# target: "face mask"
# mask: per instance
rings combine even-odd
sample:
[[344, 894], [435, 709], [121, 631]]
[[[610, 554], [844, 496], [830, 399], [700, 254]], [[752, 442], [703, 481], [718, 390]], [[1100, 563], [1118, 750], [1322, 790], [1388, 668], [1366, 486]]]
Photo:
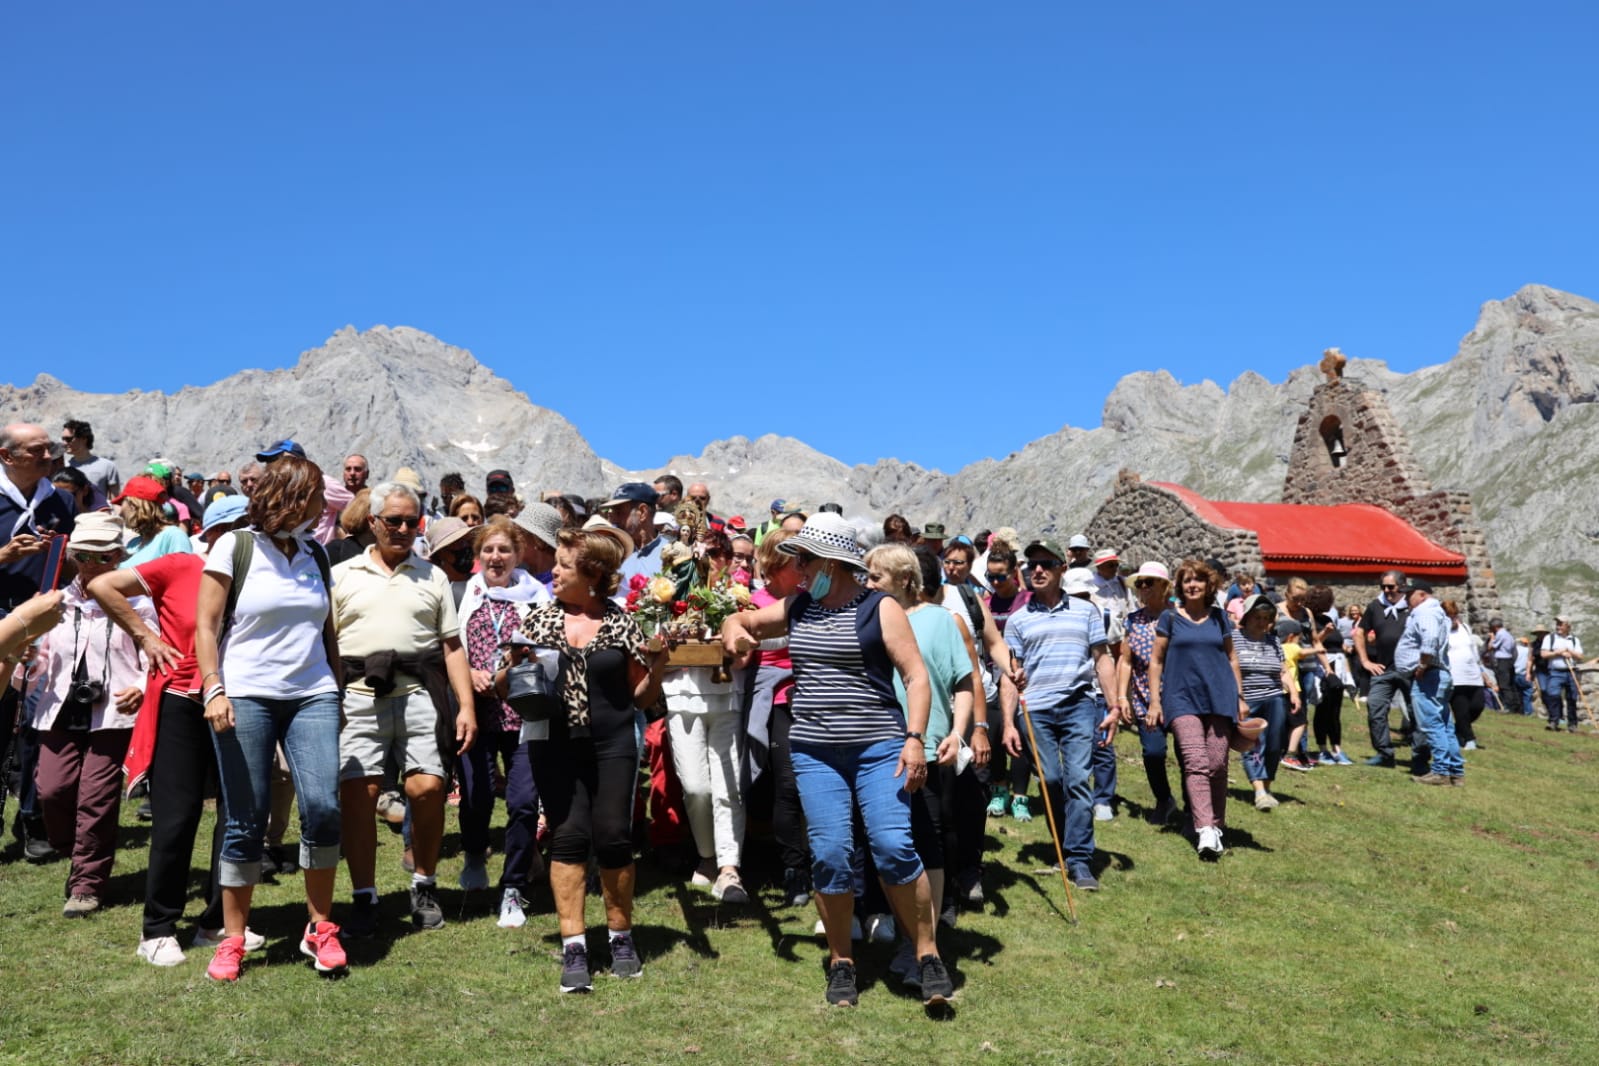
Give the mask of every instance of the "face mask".
[[822, 600], [828, 595], [831, 589], [831, 575], [829, 569], [823, 567], [812, 578], [808, 586], [808, 591], [813, 600]]
[[312, 528], [316, 520], [307, 520], [288, 530], [281, 530], [273, 535], [275, 539], [284, 540], [294, 539], [303, 535]]

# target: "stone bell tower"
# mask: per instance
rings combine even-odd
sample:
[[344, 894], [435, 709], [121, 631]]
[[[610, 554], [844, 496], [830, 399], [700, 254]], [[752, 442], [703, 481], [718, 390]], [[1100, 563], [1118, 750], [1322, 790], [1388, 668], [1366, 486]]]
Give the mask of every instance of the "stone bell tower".
[[1469, 492], [1434, 489], [1382, 394], [1356, 379], [1344, 379], [1345, 358], [1336, 348], [1326, 351], [1319, 366], [1328, 380], [1315, 388], [1297, 425], [1282, 497], [1284, 503], [1322, 505], [1361, 503], [1376, 504], [1399, 516], [1434, 543], [1466, 556], [1468, 567], [1465, 612], [1472, 626], [1485, 626], [1490, 616], [1499, 613], [1499, 600], [1486, 541], [1475, 518]]

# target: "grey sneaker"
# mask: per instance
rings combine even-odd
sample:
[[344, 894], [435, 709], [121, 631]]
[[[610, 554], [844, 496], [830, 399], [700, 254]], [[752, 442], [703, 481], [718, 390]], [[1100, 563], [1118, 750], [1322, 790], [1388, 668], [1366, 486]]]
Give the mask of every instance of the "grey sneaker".
[[925, 1006], [938, 1006], [946, 1004], [954, 994], [954, 986], [947, 969], [937, 955], [929, 954], [920, 959], [920, 986]]
[[611, 975], [620, 978], [635, 978], [642, 975], [643, 967], [630, 933], [612, 934], [609, 941], [612, 958]]
[[486, 854], [467, 852], [464, 857], [464, 864], [459, 879], [459, 885], [463, 891], [477, 891], [486, 890], [489, 886], [489, 879], [486, 866]]
[[427, 884], [413, 884], [410, 890], [411, 912], [413, 924], [422, 929], [434, 929], [442, 927], [445, 923], [444, 915], [437, 897], [436, 886]]
[[592, 983], [585, 945], [573, 943], [563, 948], [563, 958], [560, 988], [561, 993], [586, 993], [592, 991]]

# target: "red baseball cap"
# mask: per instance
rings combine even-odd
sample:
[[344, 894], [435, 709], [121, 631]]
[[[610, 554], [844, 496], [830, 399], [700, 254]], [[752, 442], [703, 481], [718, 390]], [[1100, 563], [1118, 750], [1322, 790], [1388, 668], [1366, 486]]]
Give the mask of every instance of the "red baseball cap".
[[143, 475], [132, 477], [124, 486], [122, 492], [113, 499], [112, 503], [121, 503], [124, 499], [133, 498], [158, 503], [164, 502], [167, 498], [166, 487], [154, 477]]

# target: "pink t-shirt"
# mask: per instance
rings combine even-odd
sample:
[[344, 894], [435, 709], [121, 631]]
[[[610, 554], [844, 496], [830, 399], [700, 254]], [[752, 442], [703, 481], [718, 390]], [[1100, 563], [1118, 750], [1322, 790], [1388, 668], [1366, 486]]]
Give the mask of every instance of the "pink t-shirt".
[[[782, 640], [782, 646], [777, 648], [767, 648], [765, 641], [757, 654], [757, 665], [776, 667], [792, 673], [792, 664], [785, 636]], [[751, 603], [757, 609], [781, 602], [763, 587], [752, 593]], [[773, 704], [789, 704], [793, 682], [791, 677], [778, 685], [774, 692]]]

